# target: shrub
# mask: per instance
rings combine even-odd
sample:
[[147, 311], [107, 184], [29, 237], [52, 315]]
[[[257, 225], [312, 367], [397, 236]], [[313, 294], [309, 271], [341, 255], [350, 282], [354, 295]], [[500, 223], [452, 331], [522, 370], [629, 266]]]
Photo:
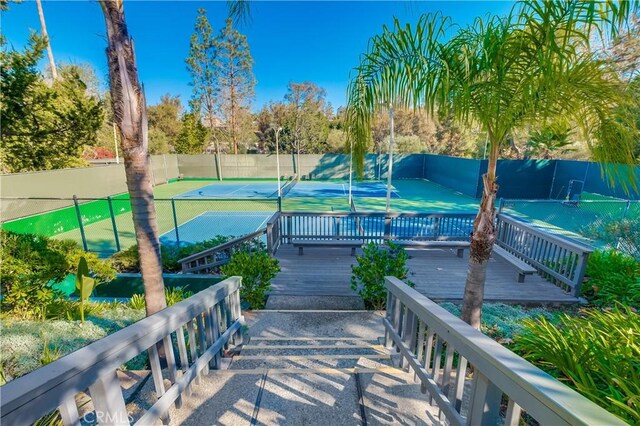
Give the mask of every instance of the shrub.
[[631, 257], [616, 250], [595, 251], [589, 258], [586, 270], [588, 281], [582, 288], [582, 294], [593, 303], [600, 306], [612, 306], [617, 302], [636, 307], [640, 307], [640, 262]]
[[640, 316], [630, 308], [619, 305], [610, 310], [586, 309], [579, 317], [562, 316], [558, 325], [554, 326], [547, 319], [525, 320], [523, 332], [515, 337], [514, 349], [523, 356], [574, 388], [586, 397], [631, 424], [640, 423], [640, 362]]
[[[168, 273], [181, 271], [181, 266], [179, 260], [188, 256], [222, 244], [236, 238], [232, 236], [220, 236], [197, 243], [179, 247], [172, 245], [162, 245], [161, 251], [163, 271]], [[138, 246], [134, 245], [113, 255], [112, 259], [114, 267], [118, 272], [140, 272]], [[244, 243], [238, 247], [239, 250], [248, 251], [260, 249], [264, 249], [266, 245], [261, 241], [256, 239]]]
[[615, 247], [636, 258], [640, 258], [640, 217], [621, 219], [612, 217], [608, 217], [594, 222], [581, 228], [580, 233], [586, 237], [598, 240], [606, 244], [611, 247]]
[[0, 282], [3, 295], [2, 302], [2, 310], [13, 316], [24, 318], [44, 318], [48, 307], [58, 295], [51, 286], [60, 282], [69, 274], [74, 273], [81, 257], [85, 257], [90, 271], [95, 278], [100, 281], [109, 281], [115, 277], [115, 271], [112, 267], [110, 261], [101, 261], [94, 253], [85, 253], [75, 242], [67, 240], [57, 240], [30, 234], [19, 234], [4, 230], [0, 230], [0, 259]]
[[279, 261], [272, 257], [264, 250], [252, 251], [254, 252], [242, 251], [238, 251], [233, 254], [229, 263], [225, 265], [221, 268], [223, 274], [227, 276], [242, 276], [241, 296], [250, 306], [251, 309], [262, 309], [265, 305], [267, 296], [265, 295], [271, 286], [271, 281], [280, 270]]
[[381, 247], [372, 242], [363, 247], [363, 254], [357, 257], [357, 265], [352, 266], [351, 288], [357, 291], [363, 300], [366, 307], [370, 309], [381, 310], [385, 308], [387, 292], [384, 280], [384, 276], [393, 276], [405, 282], [412, 287], [415, 285], [411, 282], [407, 281], [408, 271], [406, 264], [408, 256], [405, 250], [400, 246], [389, 241], [385, 247]]

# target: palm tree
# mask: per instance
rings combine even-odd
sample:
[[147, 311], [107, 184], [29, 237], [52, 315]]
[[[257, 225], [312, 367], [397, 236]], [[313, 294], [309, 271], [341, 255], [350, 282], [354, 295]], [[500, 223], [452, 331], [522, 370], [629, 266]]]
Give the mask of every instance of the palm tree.
[[119, 132], [125, 167], [127, 186], [130, 195], [133, 219], [140, 260], [140, 268], [143, 279], [147, 316], [157, 312], [166, 307], [160, 247], [150, 168], [148, 161], [148, 125], [144, 92], [138, 77], [133, 41], [128, 34], [124, 13], [123, 0], [100, 0], [100, 5], [105, 16], [108, 45], [106, 50], [109, 70], [110, 90], [115, 121]]
[[633, 133], [627, 124], [613, 119], [613, 107], [628, 102], [628, 94], [610, 65], [596, 57], [589, 49], [590, 38], [604, 29], [613, 31], [625, 21], [638, 4], [571, 0], [564, 1], [546, 0], [540, 2], [526, 1], [517, 4], [509, 16], [478, 19], [468, 27], [458, 27], [440, 14], [422, 16], [415, 27], [401, 25], [396, 19], [393, 29], [384, 28], [382, 34], [372, 38], [349, 86], [348, 101], [348, 118], [355, 147], [357, 173], [362, 176], [364, 154], [369, 143], [371, 120], [380, 104], [387, 103], [449, 114], [462, 125], [480, 125], [488, 136], [488, 171], [483, 177], [484, 187], [479, 210], [474, 222], [469, 263], [463, 302], [462, 319], [479, 329], [487, 264], [495, 239], [495, 202], [498, 189], [496, 168], [499, 152], [515, 129], [539, 125], [558, 117], [574, 120], [597, 160], [630, 163]]

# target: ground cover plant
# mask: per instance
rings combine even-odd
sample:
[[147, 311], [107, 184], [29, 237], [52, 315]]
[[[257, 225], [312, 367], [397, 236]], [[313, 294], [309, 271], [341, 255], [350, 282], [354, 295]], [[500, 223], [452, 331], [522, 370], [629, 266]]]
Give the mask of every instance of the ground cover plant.
[[366, 308], [370, 309], [379, 310], [385, 309], [387, 293], [384, 280], [384, 276], [393, 276], [408, 284], [411, 287], [415, 286], [412, 282], [407, 280], [409, 273], [406, 263], [409, 257], [404, 249], [400, 246], [388, 240], [385, 246], [379, 246], [372, 241], [363, 247], [363, 254], [357, 257], [357, 265], [352, 266], [351, 288], [357, 292], [363, 300]]
[[[2, 384], [21, 376], [85, 346], [116, 331], [136, 322], [144, 317], [144, 311], [132, 309], [123, 304], [117, 303], [98, 303], [88, 302], [85, 308], [85, 324], [79, 322], [79, 316], [74, 321], [66, 318], [39, 321], [31, 319], [3, 318], [2, 323], [2, 336], [0, 340], [1, 366], [0, 382]], [[129, 369], [140, 369], [145, 368], [145, 360], [141, 358], [135, 358], [124, 366]]]
[[513, 348], [516, 352], [570, 386], [597, 404], [631, 424], [640, 424], [640, 331], [640, 315], [632, 308], [619, 305], [611, 309], [602, 310], [595, 308], [586, 309], [577, 316], [562, 315], [558, 323], [554, 324], [545, 318], [523, 320], [523, 330], [515, 336]]

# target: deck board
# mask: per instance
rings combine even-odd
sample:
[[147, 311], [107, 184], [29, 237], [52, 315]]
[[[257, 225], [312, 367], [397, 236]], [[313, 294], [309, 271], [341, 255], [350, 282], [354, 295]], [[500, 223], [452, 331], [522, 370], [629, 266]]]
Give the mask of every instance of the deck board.
[[[350, 255], [349, 248], [308, 248], [303, 256], [299, 256], [291, 245], [282, 245], [275, 256], [280, 260], [281, 271], [273, 281], [270, 294], [281, 296], [354, 296], [358, 294], [350, 288], [351, 266], [356, 263], [356, 258]], [[463, 259], [456, 257], [454, 249], [406, 249], [410, 256], [408, 263], [410, 274], [409, 279], [416, 284], [416, 290], [430, 298], [439, 301], [462, 301], [468, 261], [468, 249]], [[549, 303], [558, 304], [579, 302], [577, 299], [538, 275], [527, 276], [524, 283], [517, 283], [517, 270], [501, 258], [491, 258], [488, 268], [485, 289], [485, 300], [494, 302], [542, 304]]]

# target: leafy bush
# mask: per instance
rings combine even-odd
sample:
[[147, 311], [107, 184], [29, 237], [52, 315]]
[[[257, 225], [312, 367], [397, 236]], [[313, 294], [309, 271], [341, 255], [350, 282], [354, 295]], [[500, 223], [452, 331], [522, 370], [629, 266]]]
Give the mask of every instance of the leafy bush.
[[[191, 255], [219, 245], [236, 238], [232, 236], [223, 236], [219, 235], [214, 238], [197, 243], [179, 247], [172, 245], [162, 245], [161, 251], [163, 271], [169, 273], [181, 271], [181, 265], [178, 260]], [[118, 272], [140, 272], [138, 246], [134, 245], [113, 255], [112, 259], [114, 267]], [[264, 242], [256, 239], [244, 243], [237, 248], [240, 250], [248, 251], [266, 248]]]
[[101, 261], [94, 253], [85, 253], [75, 242], [67, 240], [57, 240], [30, 234], [19, 234], [4, 230], [0, 230], [0, 259], [0, 283], [3, 296], [2, 301], [2, 307], [3, 311], [13, 316], [24, 318], [45, 318], [48, 307], [58, 295], [51, 286], [60, 282], [69, 274], [74, 273], [81, 257], [85, 257], [90, 271], [98, 281], [109, 281], [115, 277], [115, 271], [109, 261]]
[[581, 228], [580, 233], [586, 237], [601, 241], [611, 247], [617, 248], [636, 258], [640, 258], [640, 217], [622, 219], [609, 217], [594, 222]]
[[613, 306], [616, 302], [640, 308], [640, 262], [631, 257], [616, 250], [605, 250], [603, 251], [596, 251], [590, 255], [586, 270], [588, 281], [582, 288], [582, 293], [588, 300], [597, 305], [604, 306]]
[[233, 254], [229, 263], [225, 265], [221, 268], [222, 273], [227, 276], [242, 276], [241, 296], [250, 306], [251, 309], [262, 309], [265, 305], [267, 296], [265, 295], [271, 286], [271, 281], [280, 270], [279, 261], [272, 257], [264, 250], [252, 251], [254, 252], [242, 251], [238, 251]]
[[631, 424], [640, 423], [640, 348], [640, 316], [630, 308], [619, 305], [611, 310], [601, 310], [594, 308], [584, 310], [582, 316], [572, 317], [565, 315], [560, 318], [559, 324], [555, 326], [545, 319], [523, 321], [524, 329], [515, 339], [514, 349], [523, 356], [574, 388], [586, 397]]
[[363, 247], [363, 254], [357, 257], [357, 265], [352, 266], [351, 288], [357, 291], [363, 300], [366, 307], [370, 309], [381, 310], [385, 308], [387, 292], [384, 281], [384, 276], [393, 276], [407, 283], [411, 287], [415, 286], [412, 282], [407, 281], [408, 271], [406, 264], [408, 256], [405, 250], [402, 247], [390, 241], [385, 246], [379, 246], [372, 242]]

